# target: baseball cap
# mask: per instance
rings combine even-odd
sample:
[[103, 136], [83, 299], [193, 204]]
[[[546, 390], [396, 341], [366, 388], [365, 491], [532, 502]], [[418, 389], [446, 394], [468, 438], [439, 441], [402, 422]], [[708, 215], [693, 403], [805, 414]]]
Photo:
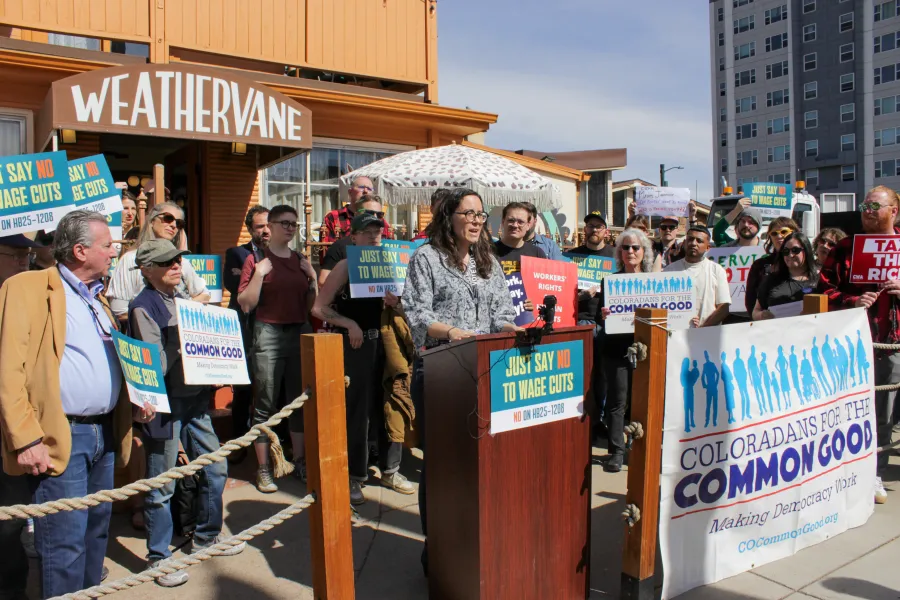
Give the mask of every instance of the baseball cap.
[[358, 232], [367, 228], [368, 226], [376, 224], [383, 228], [385, 223], [375, 215], [370, 213], [362, 213], [355, 216], [351, 222], [351, 232]]
[[679, 222], [679, 217], [675, 216], [663, 216], [660, 221], [660, 223], [668, 221], [672, 221], [676, 223], [677, 225]]
[[175, 258], [189, 253], [189, 250], [180, 250], [169, 240], [159, 238], [146, 241], [139, 246], [136, 252], [135, 261], [135, 269], [145, 266], [150, 266], [155, 263], [164, 263], [170, 261]]
[[608, 226], [607, 225], [606, 219], [601, 211], [593, 211], [589, 213], [584, 217], [584, 223], [586, 224], [591, 219], [597, 219], [601, 220], [604, 226]]
[[0, 245], [16, 248], [38, 248], [43, 247], [43, 245], [32, 240], [21, 234], [0, 237]]

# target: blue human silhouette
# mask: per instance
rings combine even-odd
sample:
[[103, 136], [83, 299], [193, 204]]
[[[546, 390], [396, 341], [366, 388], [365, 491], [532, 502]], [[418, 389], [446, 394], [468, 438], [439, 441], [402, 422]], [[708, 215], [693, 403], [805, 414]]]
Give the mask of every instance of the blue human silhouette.
[[847, 373], [851, 382], [851, 385], [855, 387], [857, 384], [856, 380], [855, 357], [855, 352], [853, 343], [849, 335], [845, 335], [846, 345], [847, 351], [849, 355], [848, 367], [847, 368]]
[[726, 409], [728, 413], [728, 423], [731, 424], [736, 422], [734, 415], [735, 404], [734, 393], [734, 376], [731, 369], [727, 363], [726, 351], [721, 353], [721, 377], [725, 397]]
[[782, 410], [782, 405], [781, 392], [779, 387], [778, 374], [773, 365], [773, 369], [770, 374], [770, 383], [772, 390], [772, 394], [776, 400], [777, 408], [779, 412]]
[[821, 397], [816, 378], [813, 374], [813, 370], [810, 361], [807, 357], [807, 352], [804, 348], [800, 372], [801, 372], [801, 379], [803, 387], [803, 394], [807, 402], [811, 402], [816, 399]]
[[821, 347], [821, 356], [829, 375], [834, 392], [838, 392], [841, 388], [840, 383], [840, 378], [836, 355], [829, 342], [829, 335], [826, 335]]
[[708, 351], [704, 351], [705, 362], [703, 367], [701, 383], [706, 392], [706, 400], [705, 427], [709, 427], [710, 421], [710, 412], [712, 408], [712, 420], [713, 426], [717, 426], [718, 402], [718, 385], [720, 376], [719, 371], [716, 366], [710, 359]]
[[771, 391], [771, 379], [770, 372], [766, 363], [766, 354], [761, 352], [761, 359], [760, 357], [759, 367], [762, 374], [763, 382], [763, 388], [768, 401], [768, 408], [769, 412], [775, 412]]
[[690, 359], [685, 357], [682, 364], [681, 375], [681, 384], [683, 388], [683, 394], [685, 418], [685, 432], [689, 433], [692, 429], [696, 427], [694, 419], [695, 405], [694, 391], [695, 385], [700, 376], [699, 370], [697, 366], [697, 361], [693, 361], [693, 368], [691, 370]]
[[835, 361], [837, 369], [840, 389], [843, 390], [847, 389], [848, 385], [847, 371], [848, 369], [849, 358], [847, 353], [836, 337], [833, 341], [835, 356]]
[[790, 380], [788, 372], [788, 361], [784, 354], [783, 346], [778, 346], [778, 358], [776, 359], [775, 366], [779, 373], [780, 377], [781, 390], [784, 401], [784, 405], [786, 409], [791, 407], [790, 384]]
[[628, 294], [631, 295], [633, 294], [634, 285], [635, 285], [631, 279], [629, 279], [627, 283]]
[[858, 337], [856, 347], [856, 361], [858, 373], [858, 377], [861, 383], [869, 384], [868, 371], [870, 367], [870, 363], [868, 362], [866, 350], [861, 338], [861, 332], [858, 331]]
[[816, 344], [816, 339], [814, 336], [812, 343], [811, 355], [813, 367], [818, 378], [822, 385], [822, 390], [825, 394], [830, 395], [834, 393], [834, 391], [825, 374], [820, 356], [818, 347]]
[[765, 401], [766, 395], [763, 390], [762, 383], [761, 373], [757, 363], [756, 351], [755, 346], [751, 346], [751, 352], [747, 362], [751, 376], [753, 386], [758, 405], [760, 415], [766, 414], [767, 410]]
[[688, 291], [689, 291], [692, 289], [692, 285], [693, 285], [692, 281], [690, 278], [686, 278], [686, 282]]
[[748, 375], [744, 360], [740, 358], [740, 350], [735, 348], [735, 358], [733, 361], [733, 372], [740, 396], [741, 400], [741, 420], [752, 418], [751, 410], [751, 405], [749, 393], [747, 386], [747, 379]]
[[806, 399], [800, 384], [800, 374], [798, 362], [798, 358], [796, 354], [794, 345], [791, 345], [791, 350], [789, 358], [790, 371], [794, 389], [800, 400], [801, 405], [805, 404]]

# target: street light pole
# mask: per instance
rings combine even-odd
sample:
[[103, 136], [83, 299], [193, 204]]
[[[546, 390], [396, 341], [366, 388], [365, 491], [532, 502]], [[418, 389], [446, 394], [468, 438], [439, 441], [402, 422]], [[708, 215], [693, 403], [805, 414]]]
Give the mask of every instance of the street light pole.
[[660, 186], [665, 187], [668, 185], [665, 179], [665, 172], [672, 170], [683, 170], [685, 167], [679, 166], [671, 167], [667, 169], [664, 164], [660, 164]]

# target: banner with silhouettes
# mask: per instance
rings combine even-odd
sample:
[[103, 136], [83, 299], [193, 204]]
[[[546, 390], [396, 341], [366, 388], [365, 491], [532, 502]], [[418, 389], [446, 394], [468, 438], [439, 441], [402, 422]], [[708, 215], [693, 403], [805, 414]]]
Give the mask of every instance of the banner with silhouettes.
[[521, 256], [521, 274], [526, 297], [532, 300], [535, 307], [534, 313], [535, 319], [533, 325], [542, 327], [543, 323], [539, 317], [539, 312], [543, 305], [545, 297], [554, 295], [557, 299], [554, 327], [575, 326], [577, 283], [578, 276], [576, 264], [567, 262]]
[[863, 308], [838, 312], [674, 332], [668, 338], [660, 504], [660, 542], [664, 567], [663, 598], [668, 598], [780, 559], [865, 523], [873, 512], [876, 446], [873, 352], [868, 320]]
[[153, 406], [158, 413], [167, 413], [171, 412], [164, 381], [159, 352], [157, 345], [137, 340], [121, 334], [114, 330], [111, 333], [131, 402], [140, 407], [147, 403]]
[[728, 279], [731, 295], [730, 312], [747, 312], [745, 304], [746, 284], [750, 269], [754, 261], [765, 256], [766, 252], [763, 246], [752, 246], [748, 247], [728, 247], [710, 248], [706, 253], [707, 258], [716, 262], [725, 269]]
[[351, 298], [383, 298], [388, 291], [401, 297], [405, 282], [408, 265], [413, 250], [394, 246], [347, 246], [347, 252], [349, 283]]
[[210, 294], [210, 303], [218, 303], [222, 302], [223, 296], [223, 288], [221, 258], [219, 255], [188, 255], [183, 258], [188, 260], [195, 271], [204, 281]]
[[106, 215], [119, 214], [123, 210], [122, 199], [122, 190], [117, 189], [104, 155], [100, 154], [74, 160], [68, 162], [68, 173], [76, 208], [100, 213]]
[[40, 230], [53, 231], [62, 217], [75, 208], [71, 184], [68, 176], [66, 153], [61, 151], [29, 154], [0, 158], [0, 237]]
[[564, 253], [564, 256], [569, 259], [577, 265], [578, 279], [578, 289], [583, 290], [598, 287], [606, 276], [612, 274], [615, 270], [615, 259], [611, 257], [595, 256], [586, 255], [571, 253]]
[[900, 235], [886, 235], [858, 234], [853, 237], [853, 248], [850, 277], [850, 281], [855, 284], [877, 284], [900, 279]]
[[692, 279], [689, 275], [682, 273], [637, 273], [609, 275], [604, 281], [604, 306], [610, 309], [610, 315], [603, 321], [607, 334], [633, 333], [634, 329], [634, 321], [635, 313], [638, 308], [659, 308], [668, 310], [667, 327], [670, 331], [689, 328], [691, 319], [698, 314], [698, 305]]
[[185, 382], [190, 385], [215, 385], [250, 384], [238, 315], [237, 311], [177, 298], [176, 303], [182, 361], [184, 370]]

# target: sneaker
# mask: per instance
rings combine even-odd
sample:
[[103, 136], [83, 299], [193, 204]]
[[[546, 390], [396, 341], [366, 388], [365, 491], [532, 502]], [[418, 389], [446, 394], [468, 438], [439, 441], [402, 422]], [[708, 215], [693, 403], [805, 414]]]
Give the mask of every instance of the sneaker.
[[383, 486], [392, 489], [397, 492], [406, 495], [410, 495], [415, 493], [415, 489], [405, 476], [398, 472], [395, 472], [390, 474], [383, 474], [381, 478], [381, 482]]
[[350, 480], [350, 499], [351, 505], [360, 505], [366, 502], [366, 499], [362, 491], [362, 486], [361, 482], [354, 480]]
[[[171, 574], [165, 574], [156, 578], [156, 583], [162, 587], [173, 588], [185, 584], [189, 579], [189, 574], [185, 569]], [[154, 561], [149, 564], [149, 568], [156, 568], [161, 561]]]
[[[224, 541], [226, 540], [221, 534], [206, 544], [199, 544], [195, 538], [192, 542], [190, 554], [194, 554]], [[213, 553], [214, 556], [232, 556], [237, 555], [244, 551], [246, 547], [246, 542], [241, 542], [241, 543], [225, 550], [219, 551]]]
[[617, 473], [621, 471], [623, 464], [623, 456], [620, 454], [613, 454], [604, 464], [602, 469], [606, 472], [613, 473]]
[[103, 566], [101, 573], [101, 576], [100, 581], [102, 582], [106, 580], [109, 576], [110, 572], [108, 568], [109, 567]]
[[307, 471], [306, 462], [305, 458], [300, 458], [294, 462], [294, 470], [293, 472], [294, 476], [304, 483], [307, 483]]
[[276, 492], [278, 488], [274, 481], [271, 469], [267, 466], [260, 466], [257, 473], [256, 486], [259, 491], [267, 494]]
[[885, 504], [887, 500], [887, 493], [884, 487], [881, 477], [876, 476], [875, 482], [874, 499], [876, 504]]

